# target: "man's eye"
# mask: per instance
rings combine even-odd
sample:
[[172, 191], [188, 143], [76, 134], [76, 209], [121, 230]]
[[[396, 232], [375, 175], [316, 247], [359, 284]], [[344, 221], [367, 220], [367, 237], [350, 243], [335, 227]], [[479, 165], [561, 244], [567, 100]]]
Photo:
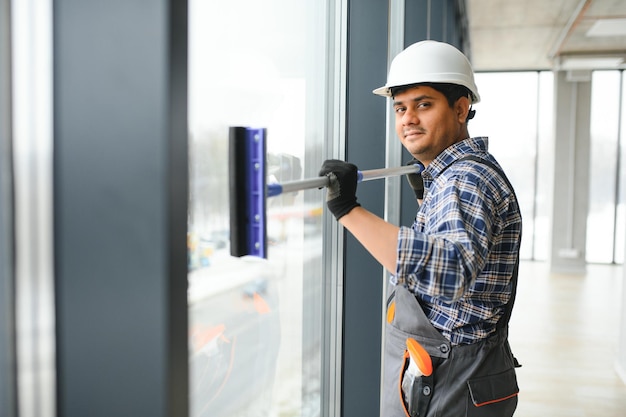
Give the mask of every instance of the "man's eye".
[[418, 108], [423, 108], [430, 107], [430, 103], [426, 102], [423, 102], [418, 104]]
[[407, 109], [403, 107], [396, 107], [395, 110], [396, 113], [401, 113], [405, 111]]

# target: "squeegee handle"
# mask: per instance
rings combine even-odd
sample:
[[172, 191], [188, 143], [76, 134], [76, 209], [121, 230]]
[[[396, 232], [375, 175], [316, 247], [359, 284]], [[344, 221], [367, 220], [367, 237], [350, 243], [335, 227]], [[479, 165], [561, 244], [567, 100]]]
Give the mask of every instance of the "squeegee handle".
[[[267, 185], [268, 193], [268, 197], [276, 196], [285, 193], [298, 191], [308, 189], [328, 187], [329, 183], [329, 178], [325, 176], [321, 176], [316, 178], [293, 181], [280, 184], [276, 183]], [[416, 164], [392, 168], [385, 168], [362, 171], [357, 172], [359, 182], [372, 180], [414, 173], [420, 173], [422, 169], [421, 165]]]

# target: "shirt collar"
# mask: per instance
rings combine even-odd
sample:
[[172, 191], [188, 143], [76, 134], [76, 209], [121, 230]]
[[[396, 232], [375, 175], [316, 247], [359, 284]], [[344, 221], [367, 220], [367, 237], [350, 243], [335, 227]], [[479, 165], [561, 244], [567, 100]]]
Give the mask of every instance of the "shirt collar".
[[454, 144], [445, 149], [431, 162], [425, 170], [424, 173], [433, 178], [435, 178], [450, 165], [462, 157], [468, 154], [485, 153], [488, 151], [488, 137], [475, 137], [473, 138], [468, 138]]

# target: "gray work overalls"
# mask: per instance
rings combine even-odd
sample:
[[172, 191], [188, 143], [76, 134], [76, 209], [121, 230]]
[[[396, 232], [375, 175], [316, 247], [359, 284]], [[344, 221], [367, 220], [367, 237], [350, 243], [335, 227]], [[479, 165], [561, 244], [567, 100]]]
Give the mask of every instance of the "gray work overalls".
[[[517, 405], [518, 388], [515, 369], [518, 364], [511, 351], [508, 341], [508, 324], [515, 297], [518, 269], [516, 264], [512, 280], [512, 293], [503, 315], [497, 324], [497, 331], [485, 339], [474, 344], [453, 346], [429, 321], [414, 295], [401, 285], [390, 287], [390, 295], [387, 302], [388, 313], [385, 334], [383, 389], [381, 417], [461, 417], [465, 416], [496, 417], [512, 417]], [[418, 388], [410, 406], [404, 401], [401, 390], [402, 378], [409, 362], [405, 340], [410, 336], [422, 344], [432, 358], [433, 374], [419, 377]]]

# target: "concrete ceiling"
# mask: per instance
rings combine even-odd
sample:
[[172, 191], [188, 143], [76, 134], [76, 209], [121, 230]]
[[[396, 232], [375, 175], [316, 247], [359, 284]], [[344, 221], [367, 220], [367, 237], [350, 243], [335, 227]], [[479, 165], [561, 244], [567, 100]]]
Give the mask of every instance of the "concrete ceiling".
[[[470, 56], [475, 71], [542, 70], [550, 69], [577, 70], [608, 68], [615, 68], [615, 62], [621, 61], [617, 68], [626, 68], [626, 0], [467, 0], [467, 7], [470, 38]], [[604, 33], [606, 28], [613, 29], [608, 35]]]

